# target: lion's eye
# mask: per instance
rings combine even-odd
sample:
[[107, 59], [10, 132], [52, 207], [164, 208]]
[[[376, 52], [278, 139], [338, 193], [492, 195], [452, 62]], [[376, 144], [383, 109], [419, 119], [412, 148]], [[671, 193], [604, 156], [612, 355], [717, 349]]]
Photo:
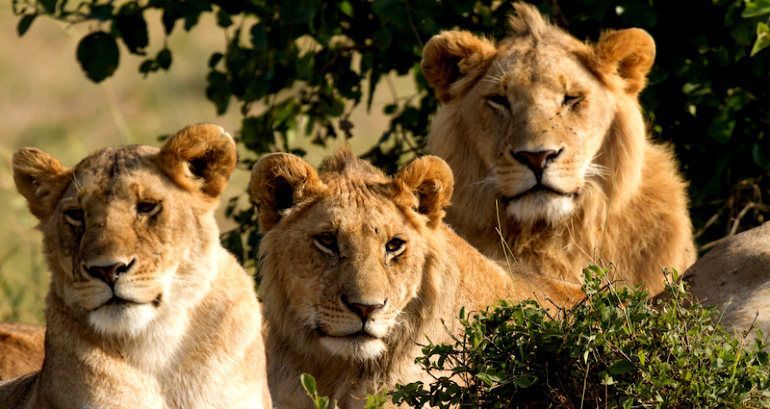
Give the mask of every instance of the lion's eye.
[[156, 213], [160, 210], [160, 206], [157, 202], [142, 201], [137, 206], [137, 210], [140, 214], [147, 215], [152, 215]]
[[488, 102], [493, 108], [500, 109], [509, 110], [510, 108], [509, 100], [505, 96], [499, 95], [494, 95], [487, 98]]
[[84, 219], [84, 211], [81, 209], [71, 209], [64, 212], [64, 216], [66, 221], [72, 225], [77, 226], [81, 225]]
[[338, 252], [338, 248], [337, 241], [336, 237], [332, 234], [328, 234], [315, 235], [315, 243], [318, 248], [326, 253], [330, 254], [334, 254]]
[[574, 96], [566, 95], [565, 93], [563, 104], [563, 106], [568, 107], [575, 107], [582, 99], [582, 97], [578, 96]]
[[402, 249], [405, 242], [403, 240], [396, 238], [394, 238], [386, 244], [386, 250], [389, 252], [396, 252]]

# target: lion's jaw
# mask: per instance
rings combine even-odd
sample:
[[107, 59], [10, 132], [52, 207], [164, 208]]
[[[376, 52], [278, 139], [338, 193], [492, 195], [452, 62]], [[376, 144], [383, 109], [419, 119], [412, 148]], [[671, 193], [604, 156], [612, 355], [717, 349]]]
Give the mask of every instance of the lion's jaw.
[[[211, 253], [213, 240], [173, 226], [177, 218], [197, 219], [199, 223], [215, 223], [210, 214], [198, 214], [190, 209], [177, 208], [176, 204], [185, 200], [184, 191], [173, 184], [147, 161], [149, 156], [157, 153], [156, 149], [138, 146], [133, 157], [123, 148], [113, 154], [133, 159], [137, 168], [133, 170], [130, 163], [118, 171], [102, 166], [101, 160], [110, 156], [110, 150], [99, 152], [83, 161], [75, 173], [76, 180], [66, 189], [53, 214], [42, 227], [54, 282], [53, 289], [69, 308], [82, 314], [92, 329], [101, 334], [133, 338], [146, 333], [153, 322], [163, 315], [176, 314], [202, 297], [209, 287], [209, 274], [216, 270], [201, 261], [216, 259]], [[115, 281], [102, 276], [111, 266], [119, 266]], [[136, 209], [140, 203], [156, 203], [156, 208], [144, 213]], [[75, 221], [71, 215], [78, 215]]]

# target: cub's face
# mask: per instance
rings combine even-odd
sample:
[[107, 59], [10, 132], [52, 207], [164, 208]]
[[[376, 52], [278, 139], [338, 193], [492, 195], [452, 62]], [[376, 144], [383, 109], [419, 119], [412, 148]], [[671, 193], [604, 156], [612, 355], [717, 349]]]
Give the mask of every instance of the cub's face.
[[342, 148], [326, 162], [321, 175], [300, 158], [286, 154], [268, 155], [257, 163], [252, 174], [250, 190], [259, 212], [261, 230], [266, 234], [260, 245], [262, 280], [260, 286], [265, 307], [265, 316], [272, 329], [301, 347], [307, 342], [335, 356], [357, 361], [372, 360], [382, 355], [394, 344], [403, 344], [410, 336], [410, 324], [423, 308], [420, 300], [424, 272], [428, 263], [438, 263], [429, 254], [452, 192], [453, 178], [448, 166], [438, 158], [427, 156], [414, 161], [391, 179]]
[[268, 234], [280, 243], [272, 248], [284, 248], [288, 250], [284, 255], [291, 266], [291, 272], [283, 276], [286, 287], [293, 289], [289, 293], [290, 304], [306, 329], [317, 334], [317, 341], [333, 354], [360, 360], [370, 359], [378, 356], [386, 349], [386, 345], [407, 305], [415, 300], [420, 283], [426, 243], [419, 234], [420, 225], [415, 226], [394, 203], [361, 185], [358, 191], [343, 195], [325, 197], [291, 220], [291, 226], [279, 226]]
[[183, 130], [172, 137], [162, 149], [145, 146], [107, 148], [90, 155], [73, 168], [65, 168], [50, 156], [36, 149], [22, 149], [14, 155], [14, 177], [19, 191], [28, 199], [31, 210], [41, 221], [46, 257], [52, 273], [52, 292], [74, 313], [84, 318], [97, 333], [113, 335], [137, 335], [162, 314], [177, 314], [208, 289], [209, 276], [217, 267], [211, 266], [212, 250], [218, 242], [218, 233], [212, 212], [235, 162], [235, 148], [232, 139], [217, 125], [197, 125]]

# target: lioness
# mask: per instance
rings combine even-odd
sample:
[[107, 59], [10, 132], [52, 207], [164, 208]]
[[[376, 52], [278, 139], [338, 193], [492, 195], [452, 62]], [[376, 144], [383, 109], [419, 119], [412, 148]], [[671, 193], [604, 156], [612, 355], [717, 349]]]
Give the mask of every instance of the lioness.
[[516, 257], [538, 273], [573, 281], [582, 280], [581, 269], [595, 257], [619, 266], [619, 277], [631, 286], [644, 280], [653, 295], [663, 289], [662, 265], [683, 271], [696, 260], [685, 185], [670, 148], [650, 142], [637, 98], [655, 58], [655, 43], [645, 31], [637, 29], [604, 32], [596, 44], [585, 44], [544, 20], [535, 7], [522, 3], [514, 3], [518, 15], [509, 19], [513, 33], [498, 44], [464, 31], [446, 31], [434, 37], [425, 45], [421, 67], [425, 76], [444, 105], [435, 118], [427, 141], [430, 152], [446, 160], [456, 176], [456, 205], [448, 210], [447, 221], [484, 254], [502, 259], [498, 233], [498, 207], [503, 233]]
[[441, 321], [457, 334], [459, 324], [456, 317], [461, 305], [476, 311], [500, 299], [523, 300], [537, 297], [548, 307], [544, 295], [562, 306], [582, 297], [579, 286], [543, 277], [532, 283], [518, 273], [510, 274], [475, 250], [442, 221], [454, 187], [451, 170], [440, 158], [428, 156], [413, 161], [391, 179], [343, 149], [327, 161], [321, 175], [300, 158], [289, 154], [269, 154], [254, 166], [250, 187], [252, 198], [258, 208], [261, 231], [265, 233], [260, 246], [262, 280], [260, 286], [267, 324], [268, 378], [276, 407], [314, 408], [299, 384], [303, 371], [315, 376], [320, 394], [332, 397], [344, 408], [364, 407], [366, 393], [417, 380], [429, 381], [413, 360], [420, 354], [419, 343], [451, 341]]
[[63, 167], [56, 159], [34, 148], [21, 149], [13, 155], [14, 180], [20, 193], [28, 200], [30, 211], [40, 219], [39, 229], [43, 232], [45, 254], [52, 276], [46, 312], [45, 360], [41, 371], [0, 385], [0, 407], [27, 408], [272, 408], [267, 386], [260, 309], [251, 280], [232, 255], [221, 247], [213, 213], [236, 163], [236, 147], [231, 137], [219, 126], [203, 124], [185, 128], [170, 138], [161, 149], [147, 146], [108, 147], [89, 156], [73, 168]]
[[0, 381], [17, 377], [40, 369], [44, 358], [44, 342], [45, 328], [40, 326], [18, 323], [6, 323], [0, 322]]

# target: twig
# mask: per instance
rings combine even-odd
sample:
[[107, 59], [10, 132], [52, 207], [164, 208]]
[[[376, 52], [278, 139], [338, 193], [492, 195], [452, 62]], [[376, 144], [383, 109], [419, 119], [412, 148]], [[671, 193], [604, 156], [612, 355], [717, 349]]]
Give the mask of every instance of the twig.
[[707, 229], [716, 222], [721, 214], [727, 207], [725, 204], [722, 208], [707, 221], [701, 229], [700, 229], [694, 234], [693, 239], [696, 239], [702, 235], [706, 230]]
[[728, 237], [734, 235], [735, 235], [739, 226], [741, 220], [745, 215], [751, 208], [755, 207], [755, 203], [754, 202], [750, 202], [739, 212], [728, 235]]

